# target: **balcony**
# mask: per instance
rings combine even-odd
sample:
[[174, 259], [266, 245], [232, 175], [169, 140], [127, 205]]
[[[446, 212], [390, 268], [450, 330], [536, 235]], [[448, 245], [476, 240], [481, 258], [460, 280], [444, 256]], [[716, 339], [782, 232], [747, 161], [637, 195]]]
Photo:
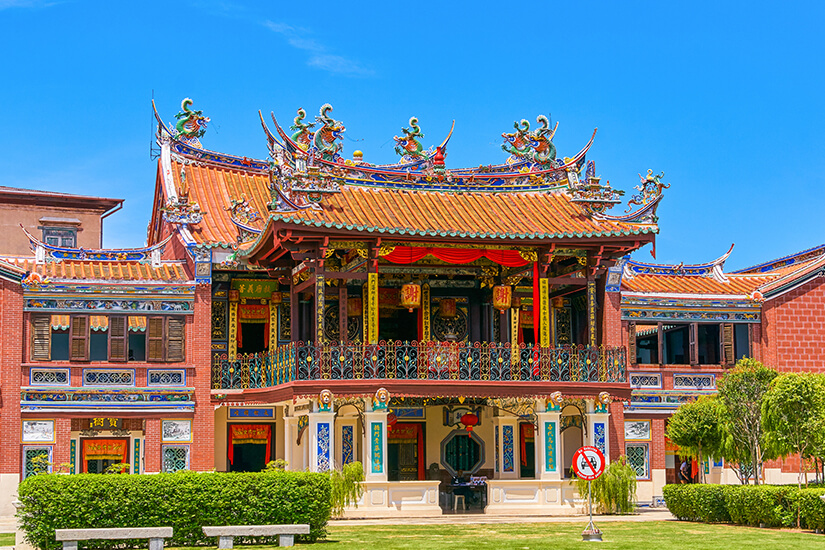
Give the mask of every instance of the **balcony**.
[[627, 383], [626, 349], [622, 347], [604, 347], [568, 346], [551, 348], [535, 345], [479, 342], [473, 343], [415, 342], [390, 341], [372, 345], [368, 344], [348, 343], [317, 346], [312, 343], [293, 342], [264, 353], [239, 355], [232, 360], [225, 354], [212, 356], [212, 390], [230, 389], [269, 388], [300, 381], [336, 381], [383, 380], [473, 382], [553, 382], [583, 384]]

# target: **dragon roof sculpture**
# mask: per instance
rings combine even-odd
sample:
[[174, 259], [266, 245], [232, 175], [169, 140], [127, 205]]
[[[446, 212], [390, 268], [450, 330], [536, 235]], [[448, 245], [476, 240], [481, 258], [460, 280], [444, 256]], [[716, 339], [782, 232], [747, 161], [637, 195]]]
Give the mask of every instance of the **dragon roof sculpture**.
[[[266, 138], [269, 156], [267, 160], [235, 156], [204, 150], [190, 140], [203, 135], [203, 126], [210, 120], [191, 108], [192, 101], [188, 99], [183, 102], [184, 111], [177, 125], [183, 130], [171, 129], [165, 125], [155, 111], [158, 122], [158, 140], [169, 145], [172, 161], [179, 163], [218, 166], [242, 171], [268, 181], [269, 202], [264, 204], [273, 215], [323, 209], [325, 199], [349, 189], [363, 189], [450, 193], [557, 193], [567, 196], [566, 202], [572, 206], [571, 214], [596, 221], [646, 226], [655, 232], [657, 207], [668, 184], [662, 183], [663, 174], [655, 175], [649, 170], [629, 204], [638, 208], [620, 215], [608, 215], [607, 210], [620, 203], [624, 192], [600, 181], [595, 172], [595, 164], [585, 158], [595, 138], [596, 129], [578, 153], [568, 157], [558, 155], [553, 141], [559, 125], [545, 115], [536, 116], [537, 127], [533, 128], [526, 119], [514, 123], [514, 132], [502, 133], [502, 149], [510, 155], [503, 163], [464, 168], [448, 167], [448, 145], [455, 127], [455, 120], [442, 142], [427, 148], [423, 141], [424, 135], [417, 117], [411, 117], [400, 135], [392, 136], [399, 160], [390, 164], [375, 164], [365, 161], [361, 151], [354, 151], [350, 159], [345, 157], [342, 138], [346, 128], [344, 123], [332, 117], [333, 105], [323, 104], [313, 122], [307, 122], [307, 111], [301, 107], [288, 130], [281, 126], [272, 112], [271, 119], [275, 128], [271, 131], [260, 110], [259, 117]], [[232, 220], [245, 239], [261, 230], [240, 220]], [[173, 182], [173, 172], [164, 168], [165, 181]]]

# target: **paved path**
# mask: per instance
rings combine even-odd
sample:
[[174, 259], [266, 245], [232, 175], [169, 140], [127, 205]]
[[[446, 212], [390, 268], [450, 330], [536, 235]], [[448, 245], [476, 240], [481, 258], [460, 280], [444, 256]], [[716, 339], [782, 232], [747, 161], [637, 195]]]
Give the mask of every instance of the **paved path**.
[[[587, 524], [588, 516], [513, 516], [474, 514], [446, 514], [441, 516], [356, 519], [335, 519], [330, 522], [331, 526], [405, 525], [478, 524], [538, 523], [570, 522]], [[609, 515], [598, 515], [593, 518], [595, 523], [612, 522], [638, 522], [675, 520], [674, 516], [665, 508], [640, 508], [637, 514], [621, 516]]]

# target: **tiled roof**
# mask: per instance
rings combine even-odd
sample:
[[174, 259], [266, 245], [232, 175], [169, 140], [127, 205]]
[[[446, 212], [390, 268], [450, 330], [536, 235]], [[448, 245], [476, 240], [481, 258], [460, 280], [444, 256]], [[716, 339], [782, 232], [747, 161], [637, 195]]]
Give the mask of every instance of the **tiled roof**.
[[[521, 192], [499, 193], [472, 192], [452, 193], [400, 190], [343, 185], [341, 193], [326, 196], [320, 204], [320, 210], [309, 209], [294, 212], [273, 214], [273, 220], [305, 226], [404, 235], [531, 239], [623, 236], [658, 232], [656, 226], [606, 220], [599, 221], [584, 216], [564, 192]], [[226, 210], [232, 200], [246, 196], [252, 208], [265, 218], [270, 197], [268, 176], [261, 172], [237, 170], [209, 165], [188, 165], [186, 171], [191, 201], [196, 201], [205, 213], [203, 221], [189, 229], [195, 241], [204, 244], [236, 242], [238, 231]], [[172, 166], [176, 185], [180, 186], [179, 175], [182, 165], [173, 161]]]
[[160, 267], [154, 268], [149, 264], [129, 261], [71, 261], [49, 262], [38, 265], [32, 258], [12, 258], [5, 261], [28, 272], [34, 272], [49, 279], [60, 280], [90, 280], [123, 281], [168, 282], [185, 282], [190, 280], [182, 263], [163, 263]]
[[744, 296], [752, 293], [760, 287], [774, 279], [774, 275], [762, 276], [751, 276], [727, 275], [728, 282], [720, 282], [711, 277], [667, 275], [637, 275], [631, 279], [623, 278], [622, 285], [622, 291], [629, 292], [667, 294], [727, 295], [735, 295]]
[[637, 275], [632, 278], [623, 277], [622, 290], [628, 292], [668, 294], [680, 294], [746, 296], [758, 291], [764, 294], [783, 284], [798, 280], [825, 264], [825, 255], [760, 273], [742, 273], [726, 274], [727, 282], [723, 282], [707, 276], [677, 275]]

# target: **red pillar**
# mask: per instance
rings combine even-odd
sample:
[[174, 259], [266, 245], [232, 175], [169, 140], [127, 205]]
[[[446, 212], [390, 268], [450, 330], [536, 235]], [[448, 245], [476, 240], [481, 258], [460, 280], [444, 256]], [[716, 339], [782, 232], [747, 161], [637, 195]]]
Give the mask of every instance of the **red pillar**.
[[[63, 464], [70, 464], [71, 460], [70, 443], [71, 419], [67, 418], [55, 418], [55, 442], [53, 452], [52, 461], [54, 465], [54, 469], [62, 468]], [[80, 456], [80, 451], [78, 448], [78, 454], [77, 459], [79, 466]], [[82, 470], [79, 467], [78, 471]]]
[[611, 402], [609, 409], [610, 414], [609, 431], [609, 453], [611, 460], [615, 460], [621, 455], [625, 455], [624, 424], [624, 406], [622, 402]]
[[20, 409], [21, 365], [23, 357], [23, 343], [25, 339], [23, 312], [23, 295], [21, 285], [0, 278], [0, 448], [5, 449], [0, 455], [0, 474], [21, 474], [21, 413]]
[[161, 420], [158, 418], [149, 418], [145, 420], [144, 447], [144, 469], [145, 473], [157, 473], [161, 471]]
[[194, 367], [195, 413], [193, 424], [193, 442], [190, 451], [190, 469], [198, 471], [206, 471], [214, 469], [214, 408], [211, 403], [211, 285], [198, 285], [195, 294], [195, 311], [189, 332], [188, 359]]

